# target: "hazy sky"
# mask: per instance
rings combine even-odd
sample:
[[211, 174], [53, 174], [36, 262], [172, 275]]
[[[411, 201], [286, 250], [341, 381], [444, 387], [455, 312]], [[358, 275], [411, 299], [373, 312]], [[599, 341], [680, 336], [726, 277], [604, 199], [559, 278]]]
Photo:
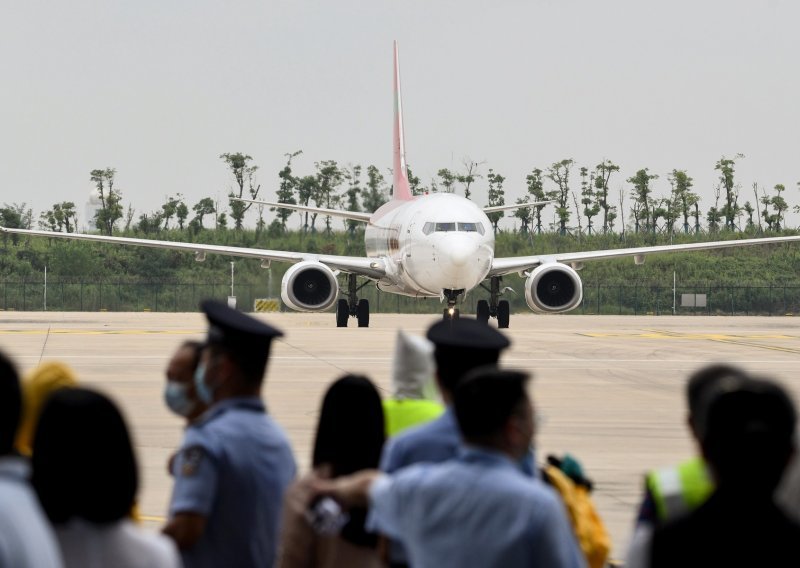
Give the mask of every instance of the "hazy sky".
[[[125, 203], [132, 203], [138, 214], [159, 208], [168, 194], [183, 193], [190, 206], [203, 196], [224, 197], [233, 183], [218, 154], [241, 151], [254, 157], [265, 198], [273, 198], [285, 152], [303, 149], [294, 171], [311, 174], [315, 160], [391, 167], [391, 51], [394, 38], [400, 43], [408, 163], [426, 181], [442, 167], [458, 170], [466, 156], [506, 176], [507, 203], [524, 194], [526, 174], [564, 158], [576, 159], [574, 188], [578, 190], [577, 167], [611, 159], [623, 168], [611, 183], [614, 195], [643, 166], [660, 175], [655, 193], [668, 194], [667, 172], [686, 168], [708, 208], [716, 181], [715, 162], [723, 155], [745, 154], [736, 169], [744, 200], [751, 199], [753, 181], [768, 187], [783, 182], [790, 205], [800, 204], [800, 103], [800, 33], [800, 3], [789, 0], [670, 1], [484, 0], [324, 1], [74, 0], [67, 2], [4, 2], [0, 17], [0, 203], [27, 202], [38, 213], [56, 202], [72, 200], [82, 213], [91, 187], [89, 171], [114, 166]], [[485, 204], [484, 181], [475, 198]]]

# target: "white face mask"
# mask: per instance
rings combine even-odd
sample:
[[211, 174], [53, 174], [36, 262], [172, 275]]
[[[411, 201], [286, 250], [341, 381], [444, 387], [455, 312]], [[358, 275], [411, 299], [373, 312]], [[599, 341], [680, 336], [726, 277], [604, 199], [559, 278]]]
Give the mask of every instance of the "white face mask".
[[164, 394], [165, 403], [172, 412], [180, 416], [186, 417], [196, 408], [196, 402], [188, 397], [189, 389], [189, 385], [174, 381], [168, 380], [165, 387]]

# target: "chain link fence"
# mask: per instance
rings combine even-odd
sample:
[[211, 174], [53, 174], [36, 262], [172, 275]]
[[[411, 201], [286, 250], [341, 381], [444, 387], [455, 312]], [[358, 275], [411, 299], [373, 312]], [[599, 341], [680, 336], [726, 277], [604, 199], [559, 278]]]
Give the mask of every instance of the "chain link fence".
[[[587, 314], [639, 315], [787, 315], [800, 314], [800, 285], [752, 284], [726, 285], [715, 284], [665, 285], [650, 283], [601, 283], [585, 282], [583, 303], [572, 313]], [[230, 282], [131, 282], [48, 281], [46, 287], [43, 280], [0, 281], [0, 309], [7, 311], [45, 311], [196, 312], [200, 301], [207, 298], [226, 300], [230, 291]], [[369, 299], [371, 310], [376, 313], [435, 313], [443, 308], [438, 299], [411, 298], [381, 292], [369, 284], [359, 292], [359, 297]], [[256, 299], [270, 297], [267, 284], [242, 284], [235, 287], [237, 306], [246, 311], [252, 310]], [[508, 292], [505, 297], [511, 302], [513, 311], [520, 314], [528, 311], [520, 284], [515, 292]], [[474, 313], [476, 300], [489, 297], [481, 288], [468, 295], [461, 307], [462, 312]], [[682, 297], [687, 294], [692, 298], [702, 298], [699, 308], [681, 305]], [[281, 310], [291, 311], [281, 304]]]

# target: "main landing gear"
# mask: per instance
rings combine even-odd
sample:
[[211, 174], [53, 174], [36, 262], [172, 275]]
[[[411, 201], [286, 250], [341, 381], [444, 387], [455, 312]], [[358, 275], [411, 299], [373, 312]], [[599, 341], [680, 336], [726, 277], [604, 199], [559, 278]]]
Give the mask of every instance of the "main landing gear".
[[506, 300], [498, 300], [503, 293], [500, 289], [501, 277], [490, 277], [490, 287], [488, 288], [482, 284], [480, 285], [489, 292], [490, 297], [489, 301], [483, 300], [478, 301], [476, 307], [476, 320], [488, 324], [489, 317], [497, 317], [498, 328], [505, 329], [509, 327], [510, 319], [510, 303]]
[[356, 274], [348, 274], [348, 290], [347, 299], [339, 299], [337, 304], [336, 317], [337, 327], [347, 327], [349, 317], [356, 317], [358, 322], [358, 327], [369, 327], [369, 301], [363, 298], [359, 300], [357, 296], [358, 291], [368, 284], [369, 281], [364, 282], [361, 286], [358, 285]]
[[463, 289], [454, 290], [446, 289], [442, 291], [444, 296], [447, 300], [447, 308], [443, 309], [443, 321], [460, 319], [460, 310], [455, 307], [459, 296], [464, 294], [465, 290]]

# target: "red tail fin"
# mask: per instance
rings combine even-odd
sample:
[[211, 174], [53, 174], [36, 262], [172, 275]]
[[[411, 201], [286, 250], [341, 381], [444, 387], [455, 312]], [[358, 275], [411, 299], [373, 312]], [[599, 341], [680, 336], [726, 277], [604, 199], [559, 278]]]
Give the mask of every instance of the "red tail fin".
[[395, 40], [394, 47], [394, 150], [393, 172], [394, 176], [393, 185], [393, 200], [398, 200], [407, 201], [413, 198], [408, 178], [405, 150], [402, 111], [402, 104], [400, 86], [399, 56], [397, 43]]

